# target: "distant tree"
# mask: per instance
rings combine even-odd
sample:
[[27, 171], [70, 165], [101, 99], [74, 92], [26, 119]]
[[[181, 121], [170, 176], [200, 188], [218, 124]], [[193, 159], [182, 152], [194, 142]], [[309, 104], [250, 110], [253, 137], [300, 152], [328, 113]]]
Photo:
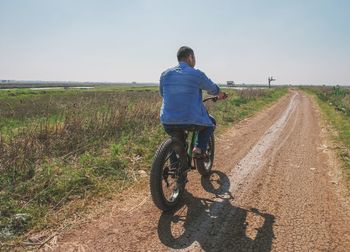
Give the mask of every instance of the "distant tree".
[[271, 81], [275, 81], [277, 79], [274, 79], [271, 75], [269, 78], [268, 76], [268, 81], [269, 89], [271, 86]]

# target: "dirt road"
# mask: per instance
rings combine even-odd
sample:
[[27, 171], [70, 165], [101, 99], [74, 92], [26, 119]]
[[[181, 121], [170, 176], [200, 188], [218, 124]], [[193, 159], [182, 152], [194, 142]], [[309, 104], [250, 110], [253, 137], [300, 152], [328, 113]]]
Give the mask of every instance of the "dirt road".
[[[123, 197], [107, 204], [103, 214], [66, 232], [49, 245], [57, 251], [167, 251], [171, 250], [196, 251], [350, 251], [350, 210], [345, 188], [341, 175], [341, 169], [316, 106], [306, 94], [291, 90], [290, 94], [268, 109], [238, 124], [217, 139], [216, 157], [213, 176], [204, 180], [195, 171], [190, 175], [183, 205], [178, 211], [166, 214], [162, 213], [154, 207], [150, 199], [147, 183], [125, 193]], [[48, 246], [43, 249], [51, 250]]]

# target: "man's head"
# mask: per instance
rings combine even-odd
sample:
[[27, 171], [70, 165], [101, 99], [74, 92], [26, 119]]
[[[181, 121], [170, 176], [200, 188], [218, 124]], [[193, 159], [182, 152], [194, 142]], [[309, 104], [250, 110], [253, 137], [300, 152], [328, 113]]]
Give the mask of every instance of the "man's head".
[[180, 47], [177, 53], [177, 58], [179, 62], [181, 61], [185, 62], [191, 66], [192, 67], [194, 67], [196, 63], [195, 56], [193, 50], [189, 47], [185, 46], [181, 46], [183, 47]]

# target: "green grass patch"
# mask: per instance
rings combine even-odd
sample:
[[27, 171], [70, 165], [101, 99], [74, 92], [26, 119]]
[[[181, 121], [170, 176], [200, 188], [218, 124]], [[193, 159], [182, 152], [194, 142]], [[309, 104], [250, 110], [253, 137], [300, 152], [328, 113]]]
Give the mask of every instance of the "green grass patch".
[[276, 88], [274, 89], [251, 89], [236, 91], [229, 91], [229, 99], [223, 102], [218, 102], [213, 108], [209, 108], [209, 111], [214, 114], [218, 122], [219, 128], [225, 128], [253, 114], [277, 100], [288, 92], [288, 89], [284, 88]]

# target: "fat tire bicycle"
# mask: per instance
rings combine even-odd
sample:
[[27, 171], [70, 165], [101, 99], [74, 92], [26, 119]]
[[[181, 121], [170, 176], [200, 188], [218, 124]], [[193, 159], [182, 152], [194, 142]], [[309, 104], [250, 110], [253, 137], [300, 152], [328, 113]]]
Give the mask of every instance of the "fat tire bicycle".
[[[150, 189], [153, 202], [161, 211], [169, 211], [174, 209], [179, 203], [182, 198], [186, 183], [187, 183], [187, 174], [189, 171], [197, 169], [202, 176], [209, 176], [213, 165], [215, 149], [214, 131], [210, 138], [206, 151], [201, 158], [194, 157], [192, 151], [198, 138], [199, 129], [194, 126], [187, 129], [181, 129], [184, 134], [184, 139], [180, 139], [176, 136], [172, 136], [166, 140], [158, 147], [153, 160], [150, 176]], [[215, 102], [218, 100], [218, 96], [213, 96], [203, 99], [204, 103], [210, 100]], [[210, 115], [209, 114], [215, 126], [216, 124], [215, 118]]]

